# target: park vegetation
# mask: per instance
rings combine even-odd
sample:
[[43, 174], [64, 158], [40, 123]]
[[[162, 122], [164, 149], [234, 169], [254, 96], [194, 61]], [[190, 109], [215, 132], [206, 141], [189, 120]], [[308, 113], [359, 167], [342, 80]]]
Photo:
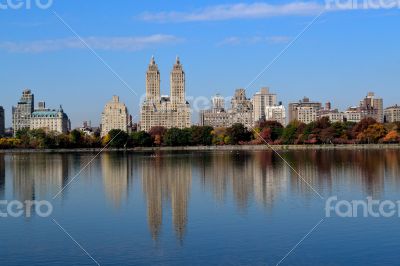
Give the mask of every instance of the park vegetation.
[[105, 137], [101, 138], [98, 132], [92, 135], [88, 135], [78, 130], [74, 130], [67, 134], [47, 133], [43, 130], [30, 130], [26, 129], [18, 131], [14, 138], [0, 138], [0, 149], [64, 149], [87, 148], [124, 148], [147, 147], [176, 146], [200, 146], [223, 145], [306, 145], [325, 144], [329, 145], [336, 144], [394, 144], [400, 142], [400, 122], [387, 124], [377, 123], [373, 118], [367, 118], [358, 123], [344, 122], [330, 122], [328, 118], [323, 118], [308, 125], [297, 121], [292, 122], [285, 127], [274, 121], [261, 121], [253, 128], [247, 128], [241, 124], [235, 124], [227, 128], [214, 128], [206, 126], [193, 126], [186, 129], [155, 127], [148, 132], [140, 131], [129, 133], [116, 129], [109, 132]]

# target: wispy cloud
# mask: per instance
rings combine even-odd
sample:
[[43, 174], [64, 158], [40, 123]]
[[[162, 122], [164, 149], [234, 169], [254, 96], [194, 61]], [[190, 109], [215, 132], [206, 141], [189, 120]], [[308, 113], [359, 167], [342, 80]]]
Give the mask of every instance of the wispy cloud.
[[218, 46], [232, 46], [245, 45], [266, 44], [285, 44], [289, 42], [290, 42], [291, 38], [287, 36], [272, 36], [266, 37], [262, 36], [246, 37], [239, 37], [233, 36], [225, 39], [218, 43]]
[[[94, 49], [99, 50], [105, 50], [110, 51], [114, 50], [119, 51], [136, 51], [163, 44], [175, 44], [181, 42], [182, 39], [172, 35], [167, 35], [158, 34], [154, 35], [137, 37], [91, 37], [83, 38], [88, 45]], [[68, 49], [86, 49], [85, 45], [78, 39], [70, 37], [70, 38], [42, 40], [27, 42], [0, 42], [0, 49], [10, 52], [21, 53], [38, 53]]]
[[302, 2], [298, 1], [282, 4], [270, 4], [263, 2], [230, 4], [210, 6], [187, 12], [179, 12], [175, 11], [154, 13], [146, 12], [141, 14], [136, 18], [150, 22], [184, 22], [207, 21], [217, 21], [237, 19], [259, 19], [275, 17], [292, 16], [314, 16], [319, 14], [323, 11], [327, 12], [331, 12], [355, 10], [361, 10], [400, 9], [400, 0], [354, 0], [350, 1], [336, 0], [326, 0], [324, 1], [304, 1]]
[[211, 6], [191, 12], [176, 12], [144, 13], [138, 16], [141, 19], [147, 21], [170, 22], [201, 21], [213, 21], [235, 19], [252, 19], [273, 17], [282, 16], [295, 16], [314, 15], [319, 13], [324, 9], [323, 5], [313, 2], [295, 2], [291, 3], [278, 5], [273, 5], [265, 3], [253, 3], [249, 4], [243, 3]]

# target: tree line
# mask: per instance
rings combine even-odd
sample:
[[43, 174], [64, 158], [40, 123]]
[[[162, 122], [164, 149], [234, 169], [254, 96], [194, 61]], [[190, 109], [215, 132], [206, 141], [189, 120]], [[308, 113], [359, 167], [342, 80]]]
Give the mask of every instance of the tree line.
[[98, 132], [92, 135], [88, 135], [76, 129], [67, 134], [61, 134], [52, 132], [48, 133], [41, 129], [32, 130], [24, 129], [17, 132], [14, 138], [0, 138], [0, 149], [22, 148], [27, 149], [61, 149], [84, 148], [100, 148], [104, 147], [117, 148], [151, 147], [170, 146], [200, 146], [223, 145], [260, 145], [264, 144], [277, 145], [288, 145], [338, 144], [361, 144], [400, 143], [400, 122], [387, 124], [378, 123], [373, 118], [367, 118], [358, 123], [346, 122], [330, 122], [328, 118], [323, 118], [317, 121], [307, 124], [295, 121], [284, 127], [279, 123], [274, 121], [261, 121], [253, 128], [249, 129], [241, 124], [235, 124], [227, 128], [214, 128], [207, 126], [193, 126], [185, 129], [157, 127], [152, 128], [149, 132], [139, 131], [130, 134], [118, 129], [111, 130], [105, 137], [101, 138]]

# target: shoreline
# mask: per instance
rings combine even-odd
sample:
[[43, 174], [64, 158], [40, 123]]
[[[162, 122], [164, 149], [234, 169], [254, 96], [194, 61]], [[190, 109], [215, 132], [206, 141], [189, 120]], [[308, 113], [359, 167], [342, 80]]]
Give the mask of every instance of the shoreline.
[[[103, 152], [143, 152], [166, 151], [258, 151], [271, 150], [271, 148], [266, 145], [227, 145], [225, 146], [206, 146], [162, 147], [140, 147], [124, 149], [116, 149], [112, 148], [108, 149], [98, 148], [88, 148], [66, 149], [8, 149], [0, 150], [0, 153], [73, 153], [80, 153]], [[271, 145], [272, 148], [277, 151], [300, 150], [365, 150], [400, 149], [400, 144], [347, 144], [343, 145]]]

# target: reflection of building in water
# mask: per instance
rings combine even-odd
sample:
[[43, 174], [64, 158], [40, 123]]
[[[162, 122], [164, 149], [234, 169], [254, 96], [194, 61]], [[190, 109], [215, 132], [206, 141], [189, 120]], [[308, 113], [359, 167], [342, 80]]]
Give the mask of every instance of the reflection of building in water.
[[161, 157], [149, 158], [142, 161], [142, 180], [143, 188], [147, 201], [147, 207], [148, 223], [153, 239], [157, 239], [161, 231], [163, 212], [166, 202], [170, 202], [172, 210], [173, 223], [178, 239], [182, 240], [185, 233], [187, 222], [187, 215], [189, 195], [191, 183], [191, 164], [190, 159], [186, 156], [181, 156], [173, 157], [163, 156]]
[[119, 207], [123, 199], [126, 199], [129, 187], [129, 177], [132, 172], [131, 161], [128, 156], [124, 155], [122, 156], [117, 153], [104, 153], [101, 157], [101, 163], [103, 175], [103, 180], [106, 194], [108, 199], [113, 202], [116, 207]]
[[16, 199], [22, 201], [38, 199], [47, 199], [52, 197], [67, 183], [68, 175], [68, 159], [66, 154], [55, 154], [33, 153], [31, 154], [16, 154], [12, 155], [13, 167], [13, 189]]
[[[383, 192], [385, 175], [384, 160], [384, 151], [374, 150], [311, 150], [307, 151], [294, 151], [290, 152], [288, 162], [298, 171], [302, 178], [299, 178], [297, 174], [290, 170], [292, 192], [304, 194], [310, 196], [315, 193], [310, 187], [311, 186], [321, 194], [332, 195], [333, 190], [332, 186], [341, 188], [346, 187], [358, 187], [361, 185], [366, 195], [377, 197]], [[309, 187], [306, 182], [311, 185]]]
[[257, 201], [265, 206], [272, 207], [275, 201], [280, 195], [286, 191], [288, 180], [288, 168], [279, 157], [275, 155], [273, 151], [267, 152], [258, 152], [254, 154], [253, 166], [254, 180], [254, 191], [255, 197]]
[[275, 156], [272, 152], [239, 152], [229, 153], [223, 152], [219, 153], [215, 152], [205, 156], [200, 157], [196, 162], [196, 168], [198, 166], [203, 185], [212, 191], [216, 199], [221, 202], [225, 200], [228, 192], [231, 190], [234, 198], [240, 211], [245, 211], [253, 196], [257, 201], [265, 206], [271, 205], [278, 196], [286, 189], [287, 179], [287, 171], [280, 159]]
[[400, 187], [400, 151], [396, 149], [392, 149], [394, 150], [388, 150], [384, 151], [385, 173], [386, 178], [390, 183], [398, 188]]
[[3, 199], [4, 199], [5, 193], [5, 161], [4, 154], [0, 153], [0, 200]]

